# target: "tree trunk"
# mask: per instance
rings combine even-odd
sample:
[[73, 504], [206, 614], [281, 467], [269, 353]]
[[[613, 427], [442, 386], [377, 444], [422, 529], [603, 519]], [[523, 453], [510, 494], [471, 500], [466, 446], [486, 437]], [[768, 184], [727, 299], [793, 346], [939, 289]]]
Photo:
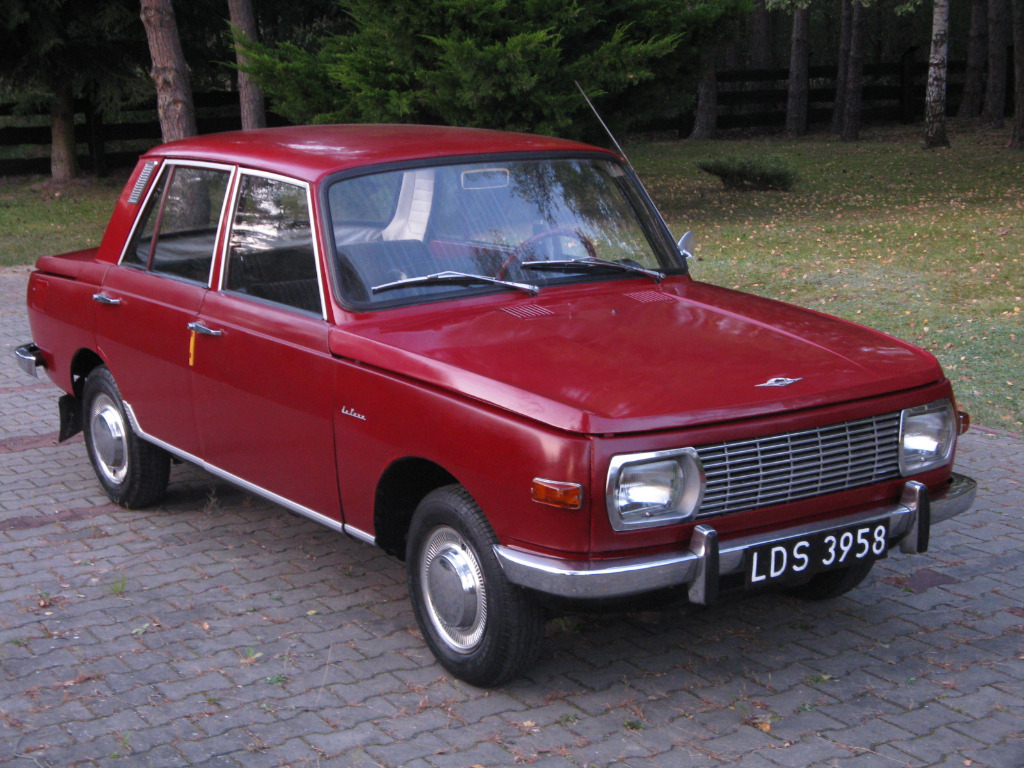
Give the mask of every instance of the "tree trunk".
[[701, 54], [702, 74], [698, 89], [697, 109], [693, 128], [689, 137], [695, 139], [709, 139], [715, 136], [718, 112], [717, 93], [717, 68], [716, 64], [717, 52], [713, 50], [706, 50]]
[[69, 84], [65, 83], [56, 87], [50, 107], [51, 129], [51, 176], [54, 181], [63, 182], [73, 179], [79, 171], [75, 133], [73, 94]]
[[841, 5], [839, 50], [837, 64], [837, 75], [832, 118], [829, 132], [833, 135], [841, 135], [844, 116], [848, 84], [852, 27], [852, 0], [840, 0]]
[[785, 133], [790, 136], [801, 136], [807, 133], [809, 88], [809, 26], [810, 12], [808, 7], [796, 6], [793, 12], [788, 90]]
[[1012, 20], [1014, 55], [1014, 121], [1010, 147], [1019, 150], [1024, 150], [1024, 0], [1013, 0], [1012, 9]]
[[949, 0], [934, 0], [931, 48], [926, 95], [925, 134], [925, 148], [949, 147], [949, 143], [946, 131], [946, 88], [948, 52]]
[[[236, 59], [239, 71], [237, 76], [242, 128], [247, 130], [266, 127], [265, 103], [263, 94], [252, 79], [244, 70], [247, 64], [247, 58], [240, 47], [236, 44]], [[257, 40], [257, 24], [251, 0], [228, 0], [229, 11], [231, 23], [251, 41]]]
[[767, 9], [765, 0], [756, 0], [751, 19], [750, 51], [751, 59], [751, 66], [756, 69], [766, 69], [772, 66], [772, 16], [771, 11]]
[[980, 114], [983, 100], [985, 76], [985, 65], [987, 57], [987, 0], [972, 0], [970, 25], [964, 88], [958, 110], [957, 116], [961, 118], [975, 118]]
[[843, 121], [840, 136], [843, 141], [858, 141], [861, 122], [863, 79], [865, 8], [859, 0], [853, 0], [852, 5], [850, 53]]
[[181, 45], [171, 0], [141, 0], [141, 16], [146, 32], [153, 65], [151, 72], [157, 91], [157, 104], [163, 140], [168, 142], [197, 134], [195, 111], [190, 87], [188, 71]]
[[981, 123], [984, 128], [1000, 128], [1004, 122], [1006, 107], [1007, 39], [1007, 0], [988, 0], [988, 74]]

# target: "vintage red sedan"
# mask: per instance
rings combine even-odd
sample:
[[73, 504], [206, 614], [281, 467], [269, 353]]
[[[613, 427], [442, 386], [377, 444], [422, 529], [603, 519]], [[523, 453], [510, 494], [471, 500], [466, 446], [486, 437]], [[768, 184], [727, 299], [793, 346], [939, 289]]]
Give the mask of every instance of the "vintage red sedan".
[[677, 244], [627, 164], [612, 151], [552, 138], [468, 129], [365, 125], [304, 127], [212, 135], [159, 146], [139, 159], [98, 248], [39, 259], [26, 297], [33, 340], [16, 351], [27, 372], [45, 371], [60, 389], [61, 439], [83, 430], [89, 457], [105, 494], [126, 508], [156, 504], [166, 490], [172, 457], [194, 464], [311, 519], [404, 558], [418, 626], [442, 666], [467, 682], [492, 687], [522, 673], [539, 651], [548, 607], [566, 601], [585, 606], [647, 593], [665, 593], [707, 605], [722, 588], [783, 587], [810, 599], [834, 597], [856, 586], [893, 546], [912, 554], [927, 548], [931, 525], [970, 508], [975, 482], [951, 471], [957, 436], [967, 424], [934, 357], [888, 336], [818, 313], [699, 282], [688, 275], [686, 237]]

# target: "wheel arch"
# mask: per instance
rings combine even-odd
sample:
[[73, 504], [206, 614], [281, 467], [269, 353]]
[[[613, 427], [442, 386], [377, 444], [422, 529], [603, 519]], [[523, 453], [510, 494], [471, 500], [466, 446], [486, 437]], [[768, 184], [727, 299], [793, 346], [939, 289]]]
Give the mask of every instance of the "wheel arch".
[[459, 482], [456, 477], [435, 462], [417, 457], [407, 457], [395, 461], [384, 471], [377, 485], [374, 506], [374, 528], [376, 543], [385, 551], [401, 560], [405, 560], [406, 540], [412, 517], [420, 501], [433, 490]]
[[87, 348], [82, 348], [75, 353], [72, 359], [70, 367], [71, 386], [75, 397], [81, 399], [83, 393], [85, 378], [99, 366], [105, 365], [105, 361], [94, 351]]

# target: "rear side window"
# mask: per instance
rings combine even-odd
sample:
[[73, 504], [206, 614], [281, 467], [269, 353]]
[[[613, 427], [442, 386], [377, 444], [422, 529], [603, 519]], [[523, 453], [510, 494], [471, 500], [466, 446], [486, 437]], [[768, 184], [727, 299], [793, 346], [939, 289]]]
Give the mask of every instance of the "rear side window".
[[218, 224], [230, 178], [230, 172], [222, 169], [171, 165], [162, 176], [150, 197], [132, 241], [122, 260], [122, 265], [135, 266], [204, 284], [208, 283], [215, 250]]

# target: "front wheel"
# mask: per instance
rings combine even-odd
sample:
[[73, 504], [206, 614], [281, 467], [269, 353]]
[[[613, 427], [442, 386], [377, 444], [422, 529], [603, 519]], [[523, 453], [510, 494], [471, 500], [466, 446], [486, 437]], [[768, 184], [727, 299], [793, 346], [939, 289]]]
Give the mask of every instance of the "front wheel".
[[132, 429], [117, 385], [108, 368], [101, 366], [90, 373], [86, 380], [83, 391], [83, 428], [88, 454], [96, 475], [107, 496], [118, 505], [128, 508], [141, 508], [155, 503], [163, 497], [169, 480], [170, 456], [164, 450], [141, 439]]
[[464, 488], [456, 485], [437, 489], [425, 497], [414, 514], [408, 537], [406, 563], [411, 599], [418, 624], [429, 647], [442, 666], [458, 678], [479, 687], [495, 687], [521, 674], [537, 656], [543, 636], [544, 622], [542, 610], [529, 594], [507, 580], [493, 552], [497, 539], [479, 507]]

